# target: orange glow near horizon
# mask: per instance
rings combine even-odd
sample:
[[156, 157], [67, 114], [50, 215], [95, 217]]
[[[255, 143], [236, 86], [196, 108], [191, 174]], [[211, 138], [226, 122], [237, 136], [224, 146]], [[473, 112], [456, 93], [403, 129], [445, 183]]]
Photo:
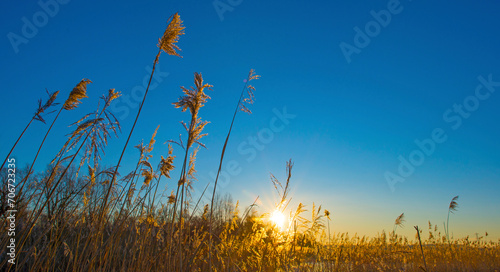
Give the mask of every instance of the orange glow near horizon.
[[270, 220], [278, 227], [283, 231], [285, 228], [285, 216], [281, 211], [277, 210], [275, 210], [270, 216]]

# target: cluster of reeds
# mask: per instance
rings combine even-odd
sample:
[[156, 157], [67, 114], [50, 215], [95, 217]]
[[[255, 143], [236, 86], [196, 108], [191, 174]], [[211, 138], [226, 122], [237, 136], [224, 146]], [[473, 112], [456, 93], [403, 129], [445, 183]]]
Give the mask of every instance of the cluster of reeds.
[[[102, 158], [109, 140], [120, 133], [120, 124], [109, 109], [120, 93], [112, 89], [100, 98], [96, 110], [76, 120], [72, 125], [73, 129], [45, 171], [34, 173], [34, 166], [48, 136], [62, 112], [76, 110], [87, 94], [88, 79], [81, 80], [73, 89], [56, 114], [39, 145], [31, 163], [17, 172], [16, 215], [16, 265], [7, 262], [6, 249], [11, 237], [2, 232], [0, 243], [0, 270], [5, 271], [288, 271], [416, 271], [420, 269], [437, 270], [441, 269], [474, 271], [499, 269], [500, 244], [486, 242], [477, 237], [476, 241], [448, 238], [448, 218], [445, 228], [446, 236], [442, 236], [429, 222], [429, 238], [422, 243], [421, 239], [411, 241], [396, 234], [397, 227], [403, 227], [404, 213], [396, 219], [393, 232], [389, 236], [384, 233], [372, 238], [330, 232], [330, 212], [313, 203], [310, 210], [303, 203], [289, 208], [293, 161], [286, 162], [286, 181], [282, 183], [272, 174], [271, 180], [279, 196], [274, 209], [280, 213], [289, 213], [287, 226], [281, 227], [271, 222], [269, 213], [259, 214], [255, 208], [257, 200], [240, 214], [238, 203], [233, 204], [231, 197], [220, 197], [217, 191], [217, 183], [238, 111], [251, 113], [247, 105], [253, 103], [255, 88], [249, 83], [260, 77], [250, 70], [236, 105], [219, 160], [219, 167], [212, 192], [203, 191], [201, 195], [212, 193], [207, 204], [192, 198], [193, 184], [196, 180], [196, 157], [205, 135], [203, 131], [208, 122], [201, 118], [201, 110], [210, 98], [206, 93], [214, 86], [205, 83], [201, 73], [194, 73], [194, 87], [181, 89], [182, 94], [172, 107], [189, 113], [188, 121], [182, 123], [186, 132], [178, 141], [170, 141], [164, 155], [153, 159], [158, 126], [147, 143], [141, 142], [134, 146], [137, 151], [133, 169], [121, 169], [121, 163], [148, 95], [149, 83], [116, 165], [110, 167], [103, 165]], [[162, 52], [179, 57], [177, 43], [184, 30], [183, 23], [178, 14], [173, 14], [167, 22], [167, 27], [158, 44], [159, 49], [154, 61], [150, 82]], [[59, 91], [50, 94], [46, 102], [39, 101], [37, 110], [9, 152], [3, 166], [33, 121], [44, 122], [53, 107], [57, 106]], [[9, 213], [6, 209], [7, 184], [6, 171], [1, 171], [1, 204], [0, 215], [3, 230], [7, 228]], [[177, 165], [181, 172], [177, 181], [171, 181], [171, 173]], [[449, 207], [449, 213], [457, 209], [455, 197]], [[174, 157], [174, 147], [180, 150], [180, 158]]]

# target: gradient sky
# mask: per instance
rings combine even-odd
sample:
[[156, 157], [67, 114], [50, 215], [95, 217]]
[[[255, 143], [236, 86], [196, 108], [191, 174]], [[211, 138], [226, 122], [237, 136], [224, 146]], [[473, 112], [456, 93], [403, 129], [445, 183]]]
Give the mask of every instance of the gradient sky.
[[[313, 201], [332, 212], [332, 231], [373, 235], [382, 230], [391, 230], [396, 216], [405, 211], [407, 223], [400, 232], [414, 238], [414, 224], [426, 228], [428, 219], [442, 229], [451, 197], [459, 195], [459, 210], [450, 217], [450, 230], [456, 238], [488, 231], [492, 240], [500, 238], [500, 96], [498, 92], [500, 79], [499, 3], [494, 1], [478, 3], [470, 1], [439, 3], [428, 1], [323, 1], [312, 3], [300, 1], [130, 1], [110, 2], [77, 0], [54, 2], [42, 0], [21, 2], [3, 1], [0, 5], [0, 55], [2, 62], [0, 153], [5, 156], [32, 115], [39, 97], [45, 99], [45, 90], [62, 90], [58, 102], [63, 102], [76, 83], [87, 77], [94, 82], [88, 86], [88, 97], [78, 109], [62, 115], [49, 137], [36, 166], [39, 171], [56, 154], [70, 129], [68, 125], [97, 106], [99, 96], [112, 87], [131, 98], [148, 74], [157, 50], [156, 44], [170, 15], [178, 11], [187, 28], [179, 43], [183, 59], [162, 54], [157, 75], [157, 86], [150, 91], [124, 160], [122, 173], [130, 171], [139, 154], [133, 147], [142, 139], [148, 141], [156, 126], [160, 125], [153, 159], [154, 165], [167, 153], [166, 140], [175, 139], [184, 131], [179, 122], [190, 117], [171, 105], [181, 94], [180, 86], [193, 86], [193, 72], [201, 72], [206, 82], [214, 85], [212, 98], [200, 112], [202, 118], [211, 122], [206, 128], [208, 135], [203, 141], [209, 149], [198, 152], [195, 198], [213, 178], [233, 111], [248, 71], [253, 68], [262, 78], [254, 82], [256, 101], [251, 107], [253, 114], [238, 113], [222, 169], [235, 168], [231, 175], [221, 177], [220, 193], [228, 192], [246, 208], [259, 195], [261, 211], [267, 211], [276, 200], [269, 177], [270, 172], [284, 182], [285, 162], [291, 158], [294, 162], [290, 208], [302, 202], [311, 210]], [[129, 104], [121, 97], [112, 109], [121, 122], [123, 134], [109, 144], [104, 161], [107, 165], [115, 164], [136, 115], [138, 102], [132, 98]], [[38, 122], [32, 125], [13, 154], [20, 165], [31, 161], [48, 126]], [[392, 188], [385, 179], [388, 172], [399, 175], [400, 157], [408, 161], [411, 154], [418, 165]], [[429, 139], [438, 132], [436, 145], [424, 155], [414, 141]], [[277, 118], [276, 111], [283, 112], [295, 116], [284, 123]], [[58, 3], [47, 12], [40, 3]], [[180, 148], [175, 147], [178, 165], [180, 169]], [[36, 33], [24, 25], [35, 22]], [[258, 145], [251, 146], [249, 138], [258, 138]], [[170, 193], [176, 178], [166, 183]], [[480, 82], [490, 81], [489, 88]]]

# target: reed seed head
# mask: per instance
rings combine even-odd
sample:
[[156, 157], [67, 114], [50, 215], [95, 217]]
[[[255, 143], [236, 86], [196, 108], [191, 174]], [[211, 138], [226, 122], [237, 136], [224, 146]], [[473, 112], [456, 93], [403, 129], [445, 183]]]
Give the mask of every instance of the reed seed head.
[[450, 203], [449, 208], [449, 210], [452, 214], [455, 210], [456, 212], [458, 208], [458, 203], [456, 201], [459, 197], [458, 195], [454, 197]]
[[245, 81], [244, 97], [240, 100], [239, 107], [240, 110], [247, 113], [252, 114], [251, 110], [246, 106], [252, 104], [253, 104], [255, 99], [254, 95], [255, 87], [249, 84], [249, 82], [255, 79], [259, 79], [260, 77], [259, 75], [255, 74], [255, 73], [254, 69], [251, 69]]
[[163, 158], [165, 157], [161, 156], [160, 168], [161, 174], [168, 178], [170, 178], [170, 171], [174, 169], [175, 167], [173, 164], [173, 163], [175, 156], [172, 155], [173, 151], [172, 147], [169, 143], [168, 148], [169, 149], [167, 158]]
[[179, 13], [175, 13], [171, 18], [172, 18], [169, 23], [161, 39], [159, 39], [158, 47], [165, 52], [170, 55], [174, 55], [180, 57], [176, 50], [182, 51], [176, 44], [178, 41], [180, 36], [184, 34], [184, 28], [183, 23], [178, 14]]
[[404, 222], [405, 222], [404, 215], [404, 213], [401, 214], [397, 217], [395, 221], [395, 225], [398, 226], [402, 227]]
[[66, 110], [71, 110], [77, 107], [81, 102], [80, 100], [88, 97], [86, 93], [86, 87], [88, 83], [92, 83], [91, 81], [87, 79], [83, 79], [74, 87], [65, 103], [64, 102], [63, 108]]
[[34, 119], [42, 122], [45, 123], [45, 121], [43, 117], [42, 118], [42, 113], [43, 113], [52, 106], [54, 106], [58, 104], [59, 103], [54, 103], [55, 99], [56, 99], [58, 94], [59, 94], [59, 91], [58, 91], [52, 93], [48, 93], [50, 92], [46, 91], [49, 97], [49, 99], [43, 104], [42, 105], [42, 100], [38, 100], [38, 106], [37, 110], [34, 115]]
[[178, 101], [172, 104], [177, 108], [181, 108], [183, 112], [189, 109], [192, 115], [192, 116], [196, 117], [199, 109], [204, 106], [204, 104], [210, 97], [204, 93], [205, 88], [211, 90], [212, 85], [204, 83], [203, 82], [202, 74], [195, 72], [194, 77], [195, 87], [190, 87], [190, 89], [184, 88], [186, 87], [181, 87], [181, 88], [185, 96], [181, 96]]
[[169, 197], [168, 195], [168, 204], [173, 204], [175, 203], [175, 199], [176, 197], [173, 191], [172, 191], [170, 195]]
[[327, 217], [328, 220], [330, 220], [330, 212], [329, 211], [325, 209], [324, 211], [325, 217]]

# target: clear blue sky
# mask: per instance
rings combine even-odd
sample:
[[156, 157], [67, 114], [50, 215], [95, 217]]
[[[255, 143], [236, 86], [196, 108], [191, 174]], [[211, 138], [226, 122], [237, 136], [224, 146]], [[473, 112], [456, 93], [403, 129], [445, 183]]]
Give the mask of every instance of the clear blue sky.
[[[189, 117], [171, 105], [181, 94], [179, 86], [192, 86], [194, 72], [201, 72], [206, 82], [214, 85], [211, 99], [199, 114], [211, 123], [205, 128], [209, 135], [203, 141], [209, 149], [199, 151], [197, 163], [199, 180], [195, 187], [198, 194], [212, 179], [235, 104], [249, 69], [253, 68], [262, 78], [254, 82], [256, 99], [251, 115], [239, 114], [229, 143], [224, 170], [230, 161], [234, 169], [229, 180], [222, 178], [221, 192], [229, 192], [245, 206], [251, 204], [258, 194], [262, 200], [261, 210], [267, 210], [274, 201], [269, 172], [284, 180], [286, 159], [292, 158], [295, 163], [292, 180], [292, 208], [302, 201], [310, 210], [313, 202], [331, 210], [333, 231], [373, 235], [382, 230], [391, 230], [395, 218], [404, 211], [408, 222], [401, 233], [414, 237], [412, 225], [426, 226], [428, 220], [442, 228], [451, 198], [459, 194], [459, 210], [450, 218], [450, 230], [458, 237], [488, 231], [494, 241], [500, 237], [500, 123], [500, 85], [500, 39], [498, 33], [500, 4], [492, 1], [479, 4], [469, 1], [438, 3], [427, 1], [323, 1], [319, 2], [234, 0], [208, 1], [108, 1], [40, 1], [49, 4], [47, 11], [37, 1], [0, 3], [0, 32], [2, 122], [0, 126], [0, 154], [6, 154], [30, 118], [45, 90], [62, 90], [58, 102], [63, 102], [72, 88], [84, 77], [94, 81], [88, 88], [89, 97], [78, 109], [61, 115], [36, 166], [40, 170], [56, 154], [69, 131], [68, 125], [96, 107], [100, 95], [113, 88], [132, 98], [128, 102], [120, 98], [113, 110], [122, 122], [123, 135], [109, 144], [104, 161], [109, 165], [115, 164], [137, 111], [134, 89], [139, 90], [157, 51], [156, 45], [170, 15], [178, 11], [187, 28], [179, 43], [183, 59], [162, 54], [155, 88], [149, 94], [124, 162], [122, 173], [127, 172], [137, 159], [137, 151], [131, 147], [142, 139], [148, 141], [156, 126], [160, 125], [153, 160], [154, 164], [168, 151], [164, 142], [184, 132], [179, 122]], [[20, 164], [30, 162], [48, 126], [37, 122], [30, 128], [13, 154]], [[433, 144], [427, 143], [421, 152], [416, 142], [434, 137]], [[282, 114], [285, 107], [290, 118], [285, 123], [274, 112]], [[400, 155], [407, 164], [413, 162], [413, 172], [401, 165]], [[180, 169], [180, 151], [176, 146], [177, 165]], [[386, 175], [393, 177], [395, 185], [389, 186]], [[249, 137], [257, 137], [257, 144], [251, 145]], [[175, 178], [166, 185], [173, 188]]]

